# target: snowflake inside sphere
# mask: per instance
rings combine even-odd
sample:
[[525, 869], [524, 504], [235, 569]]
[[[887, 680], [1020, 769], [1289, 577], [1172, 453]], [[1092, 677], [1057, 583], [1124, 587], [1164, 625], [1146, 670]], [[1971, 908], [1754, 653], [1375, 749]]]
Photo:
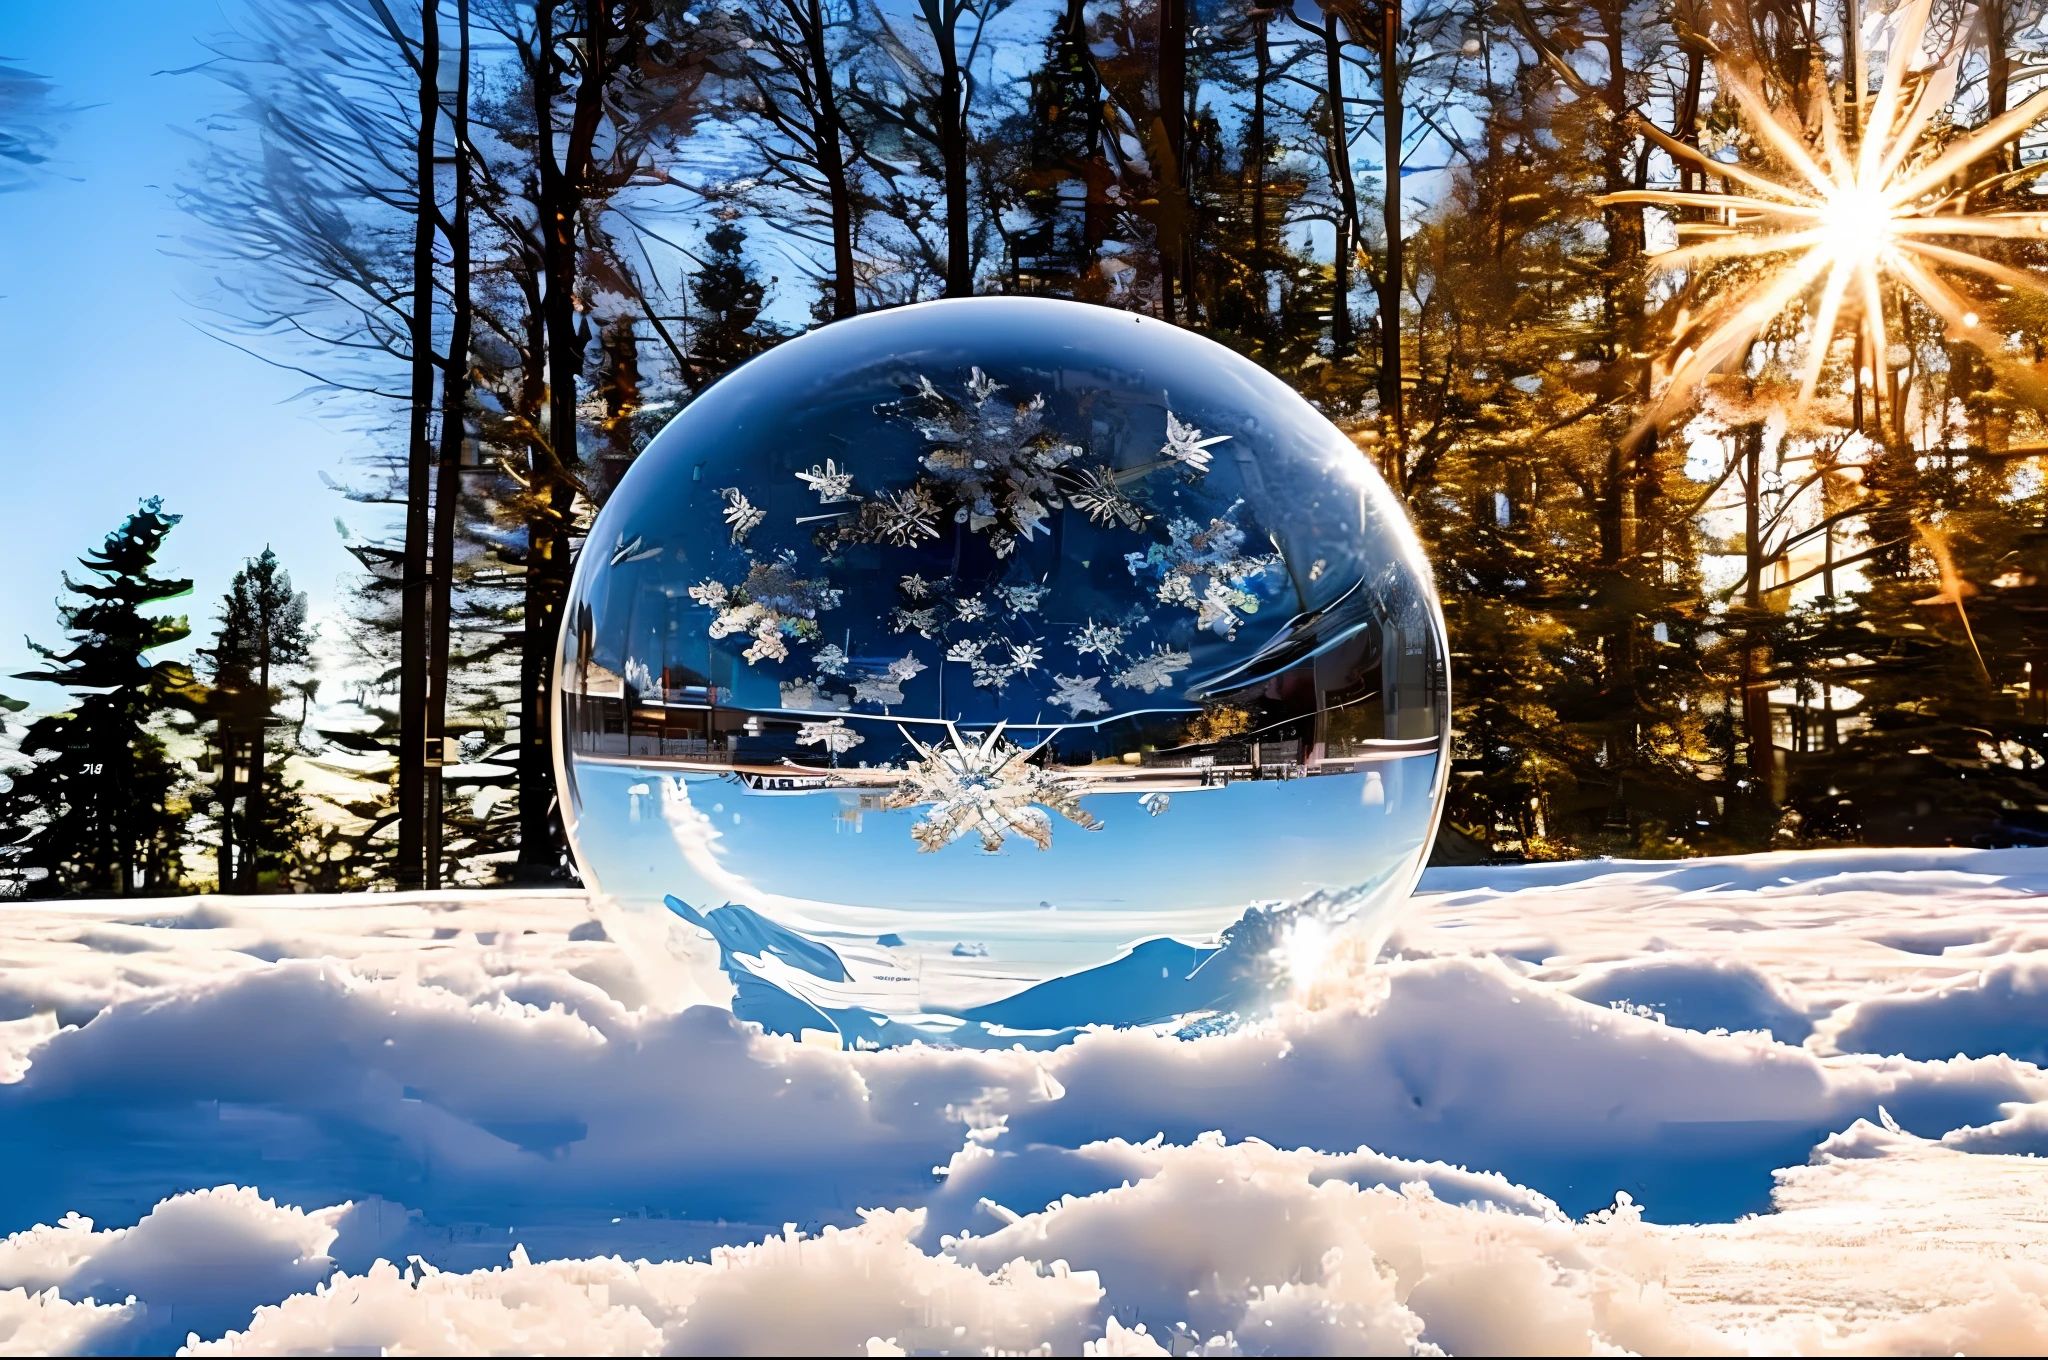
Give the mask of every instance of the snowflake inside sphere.
[[594, 525], [568, 601], [558, 679], [563, 783], [572, 845], [633, 947], [695, 960], [698, 979], [744, 1018], [864, 1045], [917, 1038], [1004, 1044], [1085, 1024], [1200, 1024], [1250, 1012], [1300, 964], [1301, 942], [1346, 919], [1381, 928], [1410, 889], [1429, 848], [1446, 770], [1449, 702], [1443, 624], [1420, 549], [1401, 511], [1357, 448], [1288, 387], [1239, 355], [1163, 322], [1073, 302], [990, 297], [924, 304], [838, 322], [757, 357], [687, 406], [634, 463]]

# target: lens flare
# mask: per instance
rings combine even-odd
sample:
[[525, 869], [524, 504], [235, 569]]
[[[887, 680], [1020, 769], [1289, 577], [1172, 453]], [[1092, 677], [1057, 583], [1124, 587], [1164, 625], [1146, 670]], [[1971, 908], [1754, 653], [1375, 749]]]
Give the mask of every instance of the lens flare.
[[[1966, 173], [2048, 114], [2048, 89], [1970, 132], [1944, 140], [1929, 131], [1956, 89], [1958, 51], [1952, 50], [1921, 69], [1909, 69], [1921, 49], [1932, 0], [1916, 0], [1901, 12], [1881, 86], [1867, 105], [1820, 88], [1804, 116], [1771, 103], [1756, 63], [1730, 48], [1715, 58], [1722, 86], [1737, 101], [1745, 129], [1783, 167], [1777, 179], [1744, 165], [1716, 160], [1637, 118], [1634, 127], [1679, 162], [1723, 181], [1722, 192], [1645, 189], [1602, 196], [1601, 204], [1717, 210], [1720, 221], [1679, 223], [1679, 247], [1654, 258], [1652, 267], [1664, 273], [1748, 258], [1770, 266], [1709, 297], [1703, 310], [1689, 309], [1669, 348], [1669, 379], [1642, 423], [1646, 427], [1683, 407], [1706, 376], [1741, 356], [1761, 329], [1796, 302], [1806, 300], [1813, 318], [1797, 403], [1803, 410], [1817, 388], [1832, 343], [1846, 321], [1867, 340], [1865, 375], [1883, 391], [1892, 357], [1884, 328], [1884, 284], [1901, 284], [1947, 323], [1951, 338], [1971, 340], [1994, 363], [2010, 370], [1999, 335], [1983, 325], [1982, 312], [1946, 275], [1961, 274], [2013, 288], [2048, 293], [2041, 278], [1942, 242], [2048, 236], [2048, 213], [1971, 211], [1972, 200], [1997, 181], [2032, 175], [2034, 167], [1968, 185]], [[1695, 286], [1707, 291], [1718, 285], [1695, 277]]]

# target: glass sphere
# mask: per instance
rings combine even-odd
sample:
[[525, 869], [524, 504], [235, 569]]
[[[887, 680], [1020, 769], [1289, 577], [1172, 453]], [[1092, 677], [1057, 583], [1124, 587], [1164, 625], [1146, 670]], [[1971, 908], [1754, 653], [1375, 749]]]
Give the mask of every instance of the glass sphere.
[[1443, 622], [1418, 540], [1366, 457], [1295, 392], [1242, 356], [1163, 322], [1076, 302], [982, 297], [905, 307], [834, 323], [757, 357], [690, 403], [634, 462], [596, 521], [574, 577], [559, 662], [560, 765], [571, 841], [588, 884], [614, 901], [642, 948], [696, 949], [740, 1017], [862, 1045], [917, 1039], [1006, 1044], [1087, 1024], [1227, 1025], [1313, 963], [1318, 944], [1347, 919], [1384, 930], [1427, 858], [1446, 772], [1449, 702]]

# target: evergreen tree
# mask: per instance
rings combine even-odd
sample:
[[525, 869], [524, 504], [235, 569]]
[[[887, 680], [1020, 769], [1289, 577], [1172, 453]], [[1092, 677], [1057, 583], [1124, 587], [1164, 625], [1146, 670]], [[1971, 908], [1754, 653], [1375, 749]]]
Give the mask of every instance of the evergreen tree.
[[734, 222], [722, 221], [705, 235], [706, 255], [699, 269], [692, 273], [690, 287], [697, 314], [690, 345], [691, 357], [700, 375], [700, 387], [768, 348], [781, 336], [760, 317], [767, 298], [767, 286], [745, 254], [746, 232]]
[[144, 612], [148, 606], [190, 593], [192, 581], [150, 575], [163, 541], [181, 517], [163, 513], [161, 498], [150, 498], [80, 564], [96, 579], [78, 583], [65, 573], [64, 588], [79, 601], [58, 608], [70, 644], [63, 651], [30, 644], [48, 665], [17, 677], [53, 683], [73, 691], [76, 705], [31, 723], [21, 742], [21, 754], [33, 764], [16, 778], [12, 792], [40, 823], [20, 838], [17, 865], [35, 880], [30, 889], [35, 895], [160, 893], [178, 887], [183, 824], [182, 773], [167, 751], [158, 720], [171, 713], [188, 713], [200, 698], [199, 685], [183, 663], [150, 660], [149, 654], [190, 634], [184, 618]]
[[213, 688], [207, 699], [221, 766], [216, 798], [219, 841], [217, 860], [219, 890], [252, 892], [288, 880], [294, 869], [309, 825], [297, 785], [286, 781], [281, 762], [295, 744], [283, 738], [284, 722], [277, 714], [285, 672], [307, 661], [312, 637], [306, 623], [306, 597], [292, 589], [291, 579], [269, 547], [239, 569], [223, 599], [212, 646], [202, 653], [210, 668]]

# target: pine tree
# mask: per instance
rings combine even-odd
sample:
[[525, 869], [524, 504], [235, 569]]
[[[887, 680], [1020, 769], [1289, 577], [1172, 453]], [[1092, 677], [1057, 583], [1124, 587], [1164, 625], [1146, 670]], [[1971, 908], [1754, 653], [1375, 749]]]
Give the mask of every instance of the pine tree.
[[48, 664], [17, 677], [62, 685], [77, 697], [74, 708], [36, 720], [22, 738], [21, 754], [34, 765], [16, 778], [13, 794], [38, 813], [41, 824], [20, 841], [19, 864], [36, 895], [161, 893], [179, 886], [184, 775], [167, 751], [157, 720], [171, 713], [189, 713], [202, 694], [188, 667], [178, 662], [149, 660], [149, 654], [190, 634], [184, 618], [144, 612], [147, 606], [189, 594], [192, 582], [149, 574], [165, 538], [181, 517], [163, 513], [161, 498], [150, 498], [80, 564], [98, 580], [75, 581], [65, 573], [64, 588], [79, 601], [59, 606], [69, 645], [61, 650], [29, 644]]
[[697, 315], [690, 343], [691, 357], [699, 372], [698, 387], [706, 384], [771, 346], [781, 336], [760, 317], [767, 298], [767, 286], [745, 254], [746, 232], [734, 222], [721, 222], [705, 235], [706, 256], [700, 268], [692, 273], [690, 287]]
[[213, 688], [207, 707], [214, 718], [214, 740], [220, 756], [218, 881], [221, 890], [251, 892], [286, 881], [296, 868], [309, 821], [297, 785], [286, 780], [281, 761], [295, 746], [283, 738], [284, 724], [277, 714], [284, 673], [308, 660], [312, 638], [306, 623], [306, 596], [296, 591], [273, 551], [267, 547], [238, 571], [223, 599], [213, 644], [201, 654], [209, 664]]

